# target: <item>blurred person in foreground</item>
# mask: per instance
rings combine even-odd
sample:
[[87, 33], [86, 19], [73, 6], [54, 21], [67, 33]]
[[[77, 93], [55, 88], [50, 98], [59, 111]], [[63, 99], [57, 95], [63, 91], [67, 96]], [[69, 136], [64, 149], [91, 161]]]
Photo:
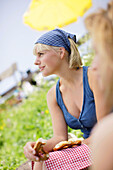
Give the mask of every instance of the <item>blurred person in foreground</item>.
[[[98, 87], [98, 83], [93, 72], [91, 68], [86, 66], [83, 66], [79, 52], [76, 45], [76, 37], [74, 34], [68, 33], [60, 29], [55, 29], [44, 34], [38, 39], [34, 48], [34, 54], [36, 55], [36, 59], [35, 64], [39, 66], [41, 72], [44, 77], [55, 74], [59, 77], [57, 84], [52, 87], [48, 92], [47, 97], [47, 101], [48, 107], [50, 111], [52, 119], [53, 131], [53, 137], [47, 141], [43, 148], [46, 152], [51, 152], [54, 146], [59, 142], [68, 140], [68, 125], [73, 129], [81, 129], [84, 138], [83, 143], [88, 145], [90, 140], [90, 134], [92, 129], [99, 119], [100, 120], [107, 113], [106, 108], [103, 103], [102, 97], [103, 95]], [[35, 142], [28, 142], [24, 148], [24, 153], [27, 158], [36, 162], [34, 169], [42, 169], [42, 163], [38, 162], [39, 158], [33, 154]], [[72, 154], [71, 161], [77, 164], [76, 162], [79, 159], [73, 160], [76, 157]], [[56, 164], [63, 166], [63, 164], [67, 165], [65, 161], [60, 165], [57, 160]], [[58, 152], [59, 154], [57, 158], [59, 160], [61, 159], [60, 152]], [[69, 154], [67, 154], [67, 162], [69, 159]], [[101, 110], [103, 110], [103, 114], [99, 114]], [[46, 165], [51, 164], [46, 161], [45, 160]], [[82, 166], [80, 160], [78, 165]], [[75, 156], [76, 154], [76, 149], [74, 148], [72, 149], [75, 150]], [[87, 147], [89, 146], [83, 145], [82, 147]], [[82, 158], [85, 160], [86, 156]], [[52, 162], [53, 164], [53, 160], [49, 158]], [[70, 166], [73, 164], [67, 164]]]
[[99, 83], [104, 95], [105, 102], [110, 111], [108, 116], [107, 116], [100, 121], [94, 128], [92, 132], [91, 145], [93, 160], [93, 165], [90, 170], [113, 170], [113, 1], [109, 1], [108, 5], [106, 10], [102, 9], [101, 9], [96, 13], [94, 13], [90, 15], [85, 19], [85, 23], [87, 28], [90, 33], [91, 34], [93, 47], [95, 51], [95, 57], [92, 66], [93, 69], [97, 75]]

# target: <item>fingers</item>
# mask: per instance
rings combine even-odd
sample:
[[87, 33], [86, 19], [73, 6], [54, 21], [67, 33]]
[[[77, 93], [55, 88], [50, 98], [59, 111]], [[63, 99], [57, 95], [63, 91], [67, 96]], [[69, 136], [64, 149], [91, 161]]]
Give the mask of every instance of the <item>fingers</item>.
[[25, 146], [24, 147], [24, 151], [28, 152], [29, 153], [33, 153], [34, 149], [33, 148], [35, 144], [35, 142], [27, 142]]
[[26, 145], [24, 147], [24, 154], [26, 157], [27, 158], [30, 160], [35, 161], [39, 161], [39, 158], [36, 156], [35, 155], [36, 153], [34, 149], [33, 148], [35, 144], [35, 142], [30, 142], [26, 143]]

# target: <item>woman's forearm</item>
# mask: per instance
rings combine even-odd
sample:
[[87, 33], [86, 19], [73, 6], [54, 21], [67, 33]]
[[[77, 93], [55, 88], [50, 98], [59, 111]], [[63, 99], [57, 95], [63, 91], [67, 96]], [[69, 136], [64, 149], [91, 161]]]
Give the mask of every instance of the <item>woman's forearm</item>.
[[56, 144], [62, 141], [67, 140], [65, 137], [61, 137], [55, 136], [50, 139], [46, 141], [48, 142], [44, 145], [43, 149], [48, 152], [52, 151], [52, 150]]

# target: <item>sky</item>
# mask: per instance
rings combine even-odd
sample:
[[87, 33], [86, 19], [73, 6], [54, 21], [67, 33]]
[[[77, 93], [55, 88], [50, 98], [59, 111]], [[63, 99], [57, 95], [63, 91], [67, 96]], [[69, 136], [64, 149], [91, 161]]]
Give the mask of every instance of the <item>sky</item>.
[[[31, 28], [23, 23], [23, 16], [25, 12], [28, 8], [30, 3], [31, 3], [31, 0], [0, 0], [0, 74], [8, 68], [15, 62], [17, 63], [18, 70], [24, 72], [29, 69], [33, 70], [37, 70], [37, 66], [34, 65], [35, 57], [32, 52], [33, 52], [33, 47], [35, 42], [40, 36], [46, 32], [47, 31], [38, 31]], [[92, 2], [93, 6], [85, 13], [83, 17], [79, 17], [77, 21], [67, 26], [62, 28], [66, 31], [73, 33], [75, 33], [77, 37], [77, 39], [86, 33], [87, 29], [86, 31], [84, 24], [84, 19], [89, 13], [93, 12], [99, 8], [101, 7], [106, 8], [106, 6], [109, 1], [110, 0], [92, 0]], [[10, 77], [0, 82], [0, 94], [1, 94], [6, 91], [15, 84], [15, 81], [14, 77]]]

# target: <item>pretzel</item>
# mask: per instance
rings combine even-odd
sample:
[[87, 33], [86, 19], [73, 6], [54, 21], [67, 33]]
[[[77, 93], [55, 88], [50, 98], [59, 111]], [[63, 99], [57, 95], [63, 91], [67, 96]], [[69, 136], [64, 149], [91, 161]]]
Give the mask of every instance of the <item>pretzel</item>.
[[49, 157], [49, 156], [48, 152], [44, 151], [43, 149], [43, 145], [47, 144], [46, 143], [46, 140], [45, 140], [41, 138], [39, 138], [36, 143], [34, 147], [34, 149], [36, 152], [35, 156], [38, 156], [39, 157], [39, 161], [44, 161], [48, 159]]
[[77, 139], [78, 140], [74, 140], [70, 139], [69, 141], [62, 141], [55, 145], [55, 148], [54, 146], [53, 151], [56, 151], [68, 148], [73, 147], [77, 147], [75, 146], [81, 145], [81, 140]]
[[53, 149], [53, 151], [55, 151], [60, 150], [64, 148], [69, 148], [67, 147], [71, 146], [71, 142], [69, 141], [62, 141], [58, 143], [58, 145], [57, 143]]
[[71, 145], [81, 145], [82, 141], [82, 139], [77, 138], [76, 140], [73, 138], [69, 138], [71, 139], [67, 140], [71, 142]]

